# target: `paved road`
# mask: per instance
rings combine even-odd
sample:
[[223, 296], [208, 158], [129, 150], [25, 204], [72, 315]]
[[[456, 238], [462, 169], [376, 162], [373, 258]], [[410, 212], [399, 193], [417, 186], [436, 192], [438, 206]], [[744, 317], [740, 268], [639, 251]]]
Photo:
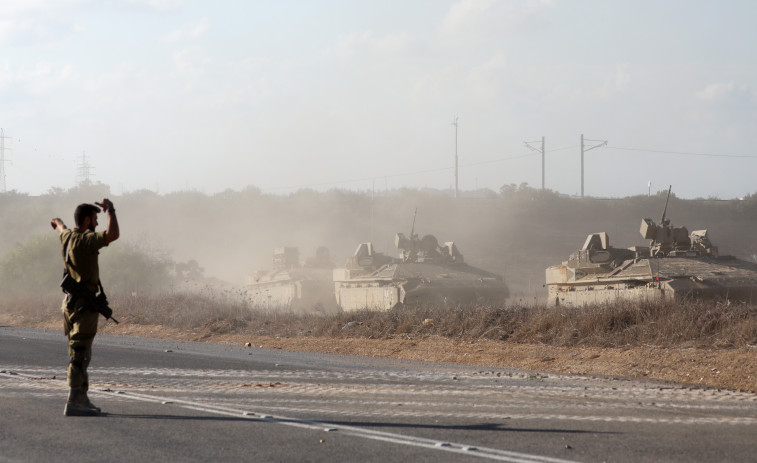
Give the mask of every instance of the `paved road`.
[[557, 463], [570, 461], [617, 462], [757, 461], [757, 395], [628, 380], [579, 377], [477, 367], [318, 354], [128, 337], [98, 335], [91, 369], [92, 399], [108, 413], [100, 417], [64, 418], [66, 351], [61, 332], [0, 327], [0, 462], [169, 461], [310, 461], [453, 462], [492, 461]]

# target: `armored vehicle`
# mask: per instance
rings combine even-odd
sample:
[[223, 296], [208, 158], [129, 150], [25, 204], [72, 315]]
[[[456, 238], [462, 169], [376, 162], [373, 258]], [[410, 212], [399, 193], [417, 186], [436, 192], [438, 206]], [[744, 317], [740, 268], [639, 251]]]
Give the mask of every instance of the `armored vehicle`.
[[274, 249], [272, 270], [259, 271], [247, 278], [246, 294], [254, 307], [273, 310], [312, 311], [329, 313], [338, 311], [334, 294], [332, 275], [334, 266], [331, 260], [329, 250], [324, 247], [319, 247], [314, 258], [307, 258], [303, 266], [300, 263], [298, 247], [285, 247]]
[[611, 247], [607, 233], [593, 233], [588, 236], [582, 248], [574, 253], [561, 265], [546, 268], [546, 285], [548, 289], [548, 305], [576, 306], [625, 300], [637, 301], [652, 300], [680, 301], [694, 299], [750, 302], [757, 302], [757, 264], [728, 256], [720, 256], [717, 249], [710, 241], [707, 229], [690, 232], [684, 227], [673, 227], [665, 217], [667, 202], [659, 225], [649, 218], [642, 219], [640, 232], [644, 239], [650, 240], [650, 245], [625, 248]]
[[375, 251], [371, 243], [363, 243], [358, 246], [353, 256], [347, 260], [346, 268], [334, 270], [334, 284], [337, 303], [345, 311], [368, 309], [389, 310], [400, 304], [443, 304], [447, 306], [480, 302], [503, 303], [510, 293], [501, 276], [467, 265], [454, 242], [439, 243], [433, 235], [426, 235], [420, 238], [412, 230], [409, 239], [402, 232], [395, 235], [395, 244], [399, 251], [399, 258], [394, 258]]

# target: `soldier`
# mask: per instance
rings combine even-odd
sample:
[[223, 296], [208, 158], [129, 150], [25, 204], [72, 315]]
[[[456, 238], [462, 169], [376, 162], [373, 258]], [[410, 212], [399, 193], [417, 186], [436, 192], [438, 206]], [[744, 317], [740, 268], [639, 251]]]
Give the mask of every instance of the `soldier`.
[[[94, 294], [101, 290], [98, 261], [99, 249], [119, 238], [119, 228], [113, 203], [107, 198], [100, 203], [90, 204], [80, 204], [76, 209], [74, 215], [76, 226], [73, 230], [67, 228], [60, 218], [51, 219], [51, 227], [60, 233], [65, 269], [83, 288]], [[67, 372], [67, 379], [70, 390], [64, 411], [65, 416], [98, 416], [101, 410], [89, 401], [87, 396], [88, 384], [87, 368], [91, 358], [91, 347], [97, 331], [99, 313], [85, 306], [85, 298], [79, 298], [74, 301], [73, 307], [67, 308], [71, 295], [67, 295], [63, 302], [64, 332], [68, 340], [68, 351], [70, 360]], [[95, 232], [98, 222], [97, 217], [101, 209], [108, 214], [107, 226], [105, 232]]]

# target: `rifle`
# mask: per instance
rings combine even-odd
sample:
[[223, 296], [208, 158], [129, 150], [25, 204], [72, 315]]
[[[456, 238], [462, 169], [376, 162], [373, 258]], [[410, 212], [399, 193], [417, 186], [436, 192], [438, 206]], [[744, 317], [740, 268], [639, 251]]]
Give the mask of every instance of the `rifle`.
[[77, 302], [80, 298], [84, 300], [84, 304], [76, 310], [78, 311], [87, 310], [97, 311], [107, 319], [112, 319], [116, 324], [120, 323], [116, 319], [112, 317], [113, 310], [109, 306], [107, 298], [101, 284], [99, 294], [95, 295], [82, 284], [78, 282], [66, 271], [63, 279], [60, 285], [64, 293], [70, 296], [66, 306], [68, 310], [73, 310]]

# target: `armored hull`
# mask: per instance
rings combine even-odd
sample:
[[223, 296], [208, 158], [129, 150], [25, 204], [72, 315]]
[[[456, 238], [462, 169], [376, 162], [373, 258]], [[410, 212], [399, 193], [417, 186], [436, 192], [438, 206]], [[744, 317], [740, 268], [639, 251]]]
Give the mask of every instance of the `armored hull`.
[[432, 235], [427, 235], [420, 241], [414, 234], [409, 241], [399, 233], [395, 241], [400, 251], [400, 258], [393, 258], [374, 252], [371, 243], [364, 243], [359, 246], [352, 258], [348, 260], [346, 268], [334, 270], [334, 284], [337, 303], [345, 311], [366, 309], [389, 310], [401, 304], [423, 305], [428, 304], [451, 306], [485, 302], [503, 303], [509, 294], [508, 288], [500, 276], [469, 265], [463, 262], [463, 257], [451, 241], [440, 246]]
[[643, 219], [640, 231], [643, 237], [652, 240], [650, 246], [638, 246], [625, 249], [611, 247], [606, 233], [590, 234], [583, 247], [572, 254], [562, 265], [550, 267], [546, 270], [546, 283], [548, 290], [548, 305], [580, 306], [590, 304], [609, 303], [621, 300], [636, 301], [654, 301], [719, 300], [727, 302], [757, 303], [757, 264], [729, 256], [719, 256], [717, 248], [711, 244], [706, 230], [693, 231], [690, 235], [685, 227], [674, 228], [663, 218], [659, 226], [649, 219]]
[[757, 265], [731, 257], [675, 257], [655, 258], [642, 257], [626, 261], [618, 270], [576, 277], [565, 265], [547, 268], [548, 304], [553, 305], [566, 305], [571, 306], [612, 302], [620, 300], [643, 301], [659, 300], [680, 301], [690, 299], [757, 302]]
[[296, 248], [280, 248], [274, 251], [274, 269], [265, 271], [259, 271], [248, 277], [246, 292], [249, 301], [253, 307], [268, 310], [318, 312], [334, 312], [338, 311], [335, 298], [332, 276], [333, 268], [325, 248], [319, 248], [315, 259], [309, 259], [303, 267], [299, 263], [298, 252]]

